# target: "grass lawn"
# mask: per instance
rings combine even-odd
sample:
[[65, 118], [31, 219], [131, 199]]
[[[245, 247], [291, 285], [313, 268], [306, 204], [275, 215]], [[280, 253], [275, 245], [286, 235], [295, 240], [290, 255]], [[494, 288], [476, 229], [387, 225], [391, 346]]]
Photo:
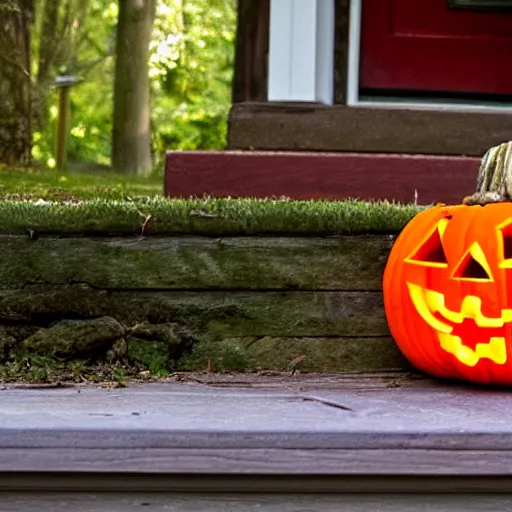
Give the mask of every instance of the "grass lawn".
[[4, 200], [41, 198], [58, 200], [67, 198], [88, 199], [99, 197], [115, 199], [124, 199], [128, 197], [163, 195], [163, 179], [159, 177], [144, 178], [133, 176], [125, 176], [111, 172], [91, 173], [80, 172], [68, 173], [45, 169], [13, 169], [0, 166], [0, 199]]
[[355, 200], [334, 201], [320, 200], [303, 201], [271, 198], [263, 200], [247, 199], [164, 199], [163, 194], [163, 181], [162, 177], [144, 178], [106, 173], [59, 173], [53, 170], [14, 170], [0, 167], [0, 233], [23, 234], [33, 231], [40, 233], [69, 235], [98, 234], [146, 235], [161, 234], [223, 236], [258, 235], [324, 235], [388, 233], [395, 234], [423, 207], [386, 202], [371, 203]]

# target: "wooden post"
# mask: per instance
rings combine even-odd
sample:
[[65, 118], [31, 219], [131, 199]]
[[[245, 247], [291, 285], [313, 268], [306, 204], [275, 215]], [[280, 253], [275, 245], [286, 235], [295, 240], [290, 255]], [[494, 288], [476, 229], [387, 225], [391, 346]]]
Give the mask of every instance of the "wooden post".
[[235, 70], [233, 82], [232, 99], [233, 103], [256, 101], [263, 102], [267, 101], [268, 54], [269, 40], [269, 20], [270, 0], [238, 0], [238, 22], [236, 39], [235, 62]]
[[347, 104], [348, 73], [349, 63], [349, 35], [350, 25], [349, 21], [351, 4], [351, 0], [335, 0], [335, 31], [334, 54], [334, 75], [333, 79], [334, 85], [334, 104]]
[[56, 152], [56, 165], [57, 169], [63, 171], [66, 165], [67, 147], [68, 115], [69, 99], [69, 86], [59, 88], [59, 107], [57, 123]]
[[57, 123], [56, 144], [55, 152], [56, 156], [56, 168], [61, 171], [65, 170], [66, 166], [67, 154], [68, 125], [69, 115], [69, 93], [71, 86], [75, 84], [77, 81], [76, 77], [70, 76], [61, 76], [56, 78], [56, 84], [59, 94], [59, 106]]

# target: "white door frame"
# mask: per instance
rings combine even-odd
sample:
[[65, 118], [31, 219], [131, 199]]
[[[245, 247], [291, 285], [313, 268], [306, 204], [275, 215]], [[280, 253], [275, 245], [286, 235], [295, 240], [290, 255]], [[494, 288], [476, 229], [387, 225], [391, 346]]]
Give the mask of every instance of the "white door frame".
[[334, 0], [270, 0], [270, 25], [268, 85], [268, 101], [300, 101], [333, 104], [334, 100], [333, 82], [334, 64]]
[[387, 101], [384, 99], [380, 101], [365, 101], [360, 99], [359, 92], [360, 45], [362, 2], [365, 0], [351, 0], [350, 6], [348, 63], [347, 84], [347, 105], [354, 107], [366, 107], [417, 110], [473, 111], [486, 112], [512, 112], [512, 106], [496, 106], [473, 103], [469, 103], [465, 104], [461, 103], [456, 104], [448, 102], [415, 102], [405, 99], [402, 101]]

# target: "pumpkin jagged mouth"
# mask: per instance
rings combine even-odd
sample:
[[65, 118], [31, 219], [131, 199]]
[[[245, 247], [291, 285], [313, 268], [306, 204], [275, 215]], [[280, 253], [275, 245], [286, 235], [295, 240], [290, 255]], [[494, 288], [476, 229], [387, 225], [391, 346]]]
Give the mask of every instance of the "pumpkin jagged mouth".
[[460, 312], [449, 310], [445, 305], [445, 299], [443, 294], [432, 290], [425, 289], [417, 285], [408, 282], [407, 285], [411, 299], [416, 309], [426, 323], [436, 331], [442, 348], [453, 355], [460, 361], [469, 366], [475, 366], [480, 359], [484, 358], [492, 360], [495, 364], [504, 364], [507, 358], [505, 337], [491, 337], [488, 343], [477, 343], [474, 349], [463, 344], [461, 337], [452, 334], [454, 327], [435, 316], [436, 313], [445, 320], [455, 324], [461, 324], [466, 319], [472, 319], [478, 327], [487, 328], [499, 328], [512, 321], [512, 309], [503, 309], [500, 317], [486, 317], [481, 310], [482, 301], [479, 297], [470, 295], [463, 299]]

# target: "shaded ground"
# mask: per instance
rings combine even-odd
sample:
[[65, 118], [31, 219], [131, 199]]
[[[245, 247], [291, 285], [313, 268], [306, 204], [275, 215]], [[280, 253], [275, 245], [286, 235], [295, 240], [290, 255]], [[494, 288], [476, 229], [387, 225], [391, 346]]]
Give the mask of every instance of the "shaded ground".
[[91, 386], [110, 387], [129, 387], [136, 384], [144, 383], [148, 385], [167, 383], [180, 383], [204, 387], [227, 388], [250, 388], [285, 389], [298, 391], [314, 389], [375, 389], [423, 386], [428, 382], [436, 382], [419, 373], [409, 372], [349, 373], [340, 373], [334, 374], [266, 371], [247, 373], [182, 372], [177, 372], [165, 377], [158, 377], [152, 376], [146, 371], [138, 372], [126, 370], [120, 367], [114, 368], [107, 365], [99, 365], [93, 370], [97, 372], [94, 379], [87, 378], [83, 375], [74, 375], [70, 372], [56, 372], [46, 381], [31, 382], [15, 379], [8, 381], [3, 381], [2, 389], [21, 388], [36, 389]]

